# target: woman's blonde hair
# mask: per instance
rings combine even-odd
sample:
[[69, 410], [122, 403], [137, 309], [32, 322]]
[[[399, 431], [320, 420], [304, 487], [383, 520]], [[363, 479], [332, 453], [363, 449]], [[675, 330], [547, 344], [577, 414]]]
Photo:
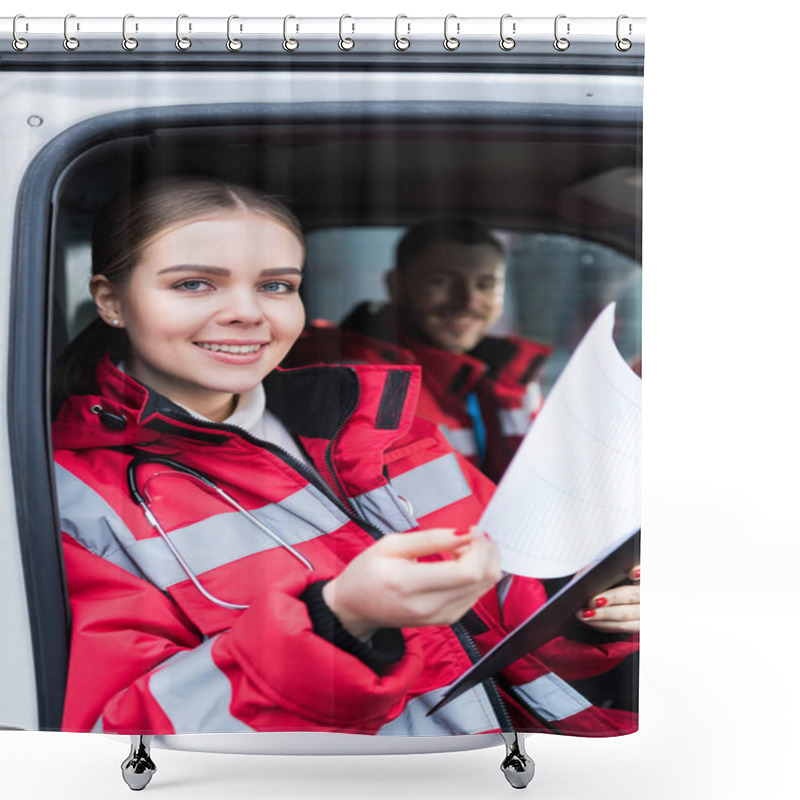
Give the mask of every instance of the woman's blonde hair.
[[302, 244], [303, 236], [301, 225], [293, 213], [276, 198], [248, 187], [229, 184], [219, 180], [195, 176], [183, 177], [178, 176], [155, 180], [118, 194], [101, 209], [95, 220], [92, 236], [92, 275], [106, 275], [110, 283], [118, 285], [127, 281], [142, 251], [156, 238], [171, 229], [222, 211], [244, 211], [265, 214], [286, 227]]

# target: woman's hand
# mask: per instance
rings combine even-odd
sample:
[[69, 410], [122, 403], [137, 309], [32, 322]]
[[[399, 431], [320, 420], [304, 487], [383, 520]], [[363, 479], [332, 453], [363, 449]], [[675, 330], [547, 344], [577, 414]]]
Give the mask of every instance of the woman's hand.
[[640, 589], [639, 585], [640, 569], [638, 565], [629, 572], [629, 577], [634, 583], [630, 585], [622, 586], [610, 589], [591, 599], [587, 606], [577, 612], [576, 616], [583, 623], [599, 631], [610, 633], [638, 633], [640, 626]]
[[[338, 576], [324, 586], [323, 599], [348, 632], [366, 642], [379, 629], [385, 627], [397, 628], [452, 624], [462, 617], [500, 578], [499, 554], [496, 544], [473, 530], [434, 529], [386, 535], [350, 562]], [[417, 562], [420, 557], [446, 553], [452, 557], [447, 561]]]

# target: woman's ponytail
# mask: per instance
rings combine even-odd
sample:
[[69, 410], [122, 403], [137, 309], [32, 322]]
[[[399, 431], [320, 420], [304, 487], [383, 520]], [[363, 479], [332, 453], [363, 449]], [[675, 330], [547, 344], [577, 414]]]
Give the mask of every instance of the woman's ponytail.
[[124, 330], [110, 327], [102, 319], [98, 318], [93, 321], [70, 342], [54, 364], [52, 380], [52, 412], [54, 417], [68, 397], [75, 395], [91, 394], [96, 393], [96, 370], [101, 359], [107, 353], [115, 363], [124, 358], [128, 342], [127, 336]]

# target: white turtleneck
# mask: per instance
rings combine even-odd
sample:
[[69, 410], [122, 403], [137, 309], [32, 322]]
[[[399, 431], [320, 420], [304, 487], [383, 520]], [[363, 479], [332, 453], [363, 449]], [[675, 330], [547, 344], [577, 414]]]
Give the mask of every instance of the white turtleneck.
[[[262, 384], [257, 384], [253, 389], [238, 395], [236, 405], [232, 414], [222, 421], [226, 424], [237, 426], [259, 439], [276, 445], [307, 465], [311, 466], [308, 459], [284, 425], [266, 406], [266, 394]], [[211, 421], [191, 409], [185, 408], [190, 413], [197, 418], [207, 421]]]

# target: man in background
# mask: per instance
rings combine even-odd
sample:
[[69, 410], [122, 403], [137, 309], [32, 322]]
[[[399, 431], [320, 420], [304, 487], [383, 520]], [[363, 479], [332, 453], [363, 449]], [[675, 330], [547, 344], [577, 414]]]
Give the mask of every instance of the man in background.
[[338, 329], [325, 324], [312, 326], [293, 354], [293, 364], [329, 361], [404, 364], [418, 364], [422, 367], [423, 387], [418, 414], [436, 422], [453, 447], [493, 479], [498, 481], [543, 402], [539, 376], [551, 347], [514, 336], [492, 336], [488, 334], [503, 313], [506, 266], [504, 246], [487, 227], [471, 219], [448, 218], [428, 221], [409, 229], [397, 245], [394, 268], [386, 275], [389, 304], [361, 303], [347, 316]]

